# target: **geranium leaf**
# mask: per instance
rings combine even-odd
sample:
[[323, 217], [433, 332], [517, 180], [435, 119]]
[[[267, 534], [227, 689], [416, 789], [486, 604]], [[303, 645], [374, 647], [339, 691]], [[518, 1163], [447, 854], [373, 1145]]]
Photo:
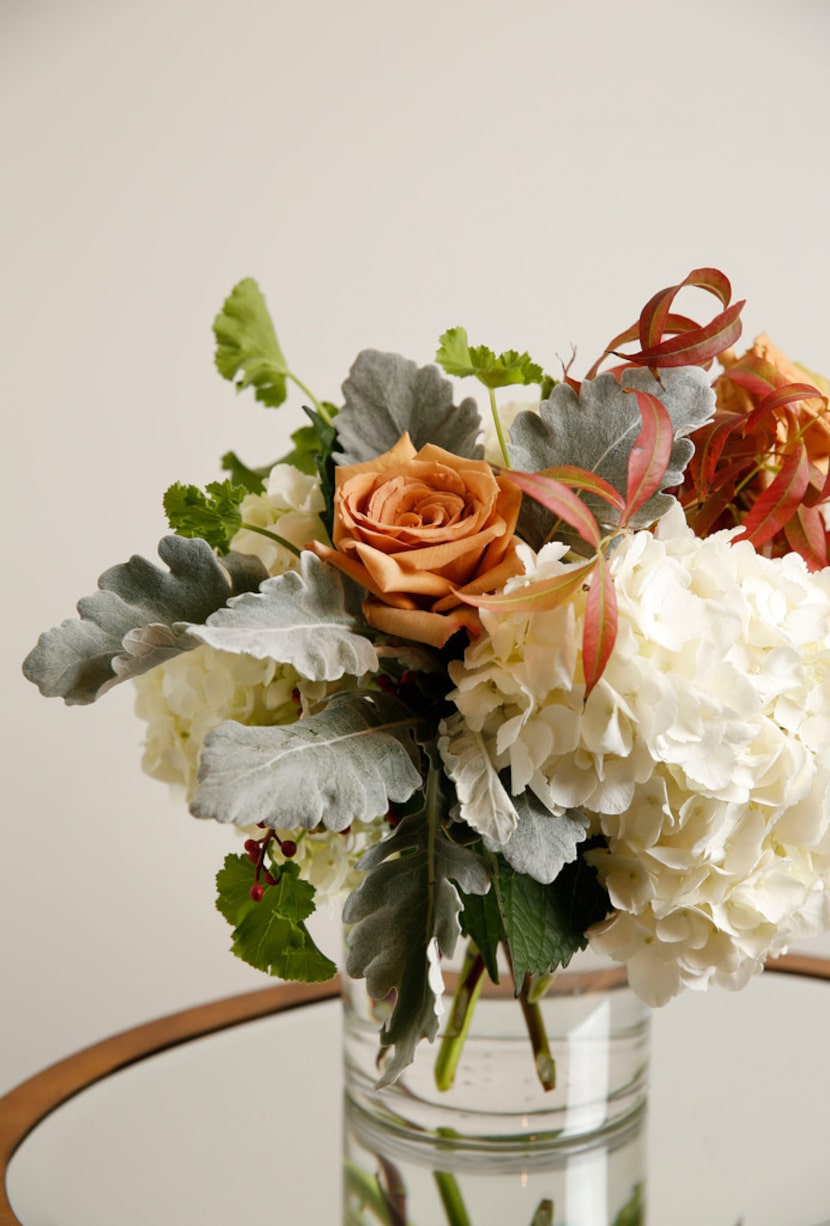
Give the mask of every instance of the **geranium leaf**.
[[628, 392], [636, 397], [642, 420], [642, 426], [629, 456], [625, 507], [621, 519], [622, 526], [628, 524], [637, 512], [664, 484], [665, 473], [670, 461], [673, 439], [673, 425], [668, 413], [656, 396], [632, 387]]
[[299, 572], [289, 571], [263, 582], [258, 593], [249, 593], [234, 600], [208, 618], [207, 624], [193, 629], [194, 636], [216, 649], [289, 664], [310, 681], [333, 681], [347, 674], [358, 677], [378, 669], [378, 658], [374, 646], [358, 629], [363, 624], [356, 614], [360, 602], [348, 599], [353, 584], [331, 567], [326, 566], [307, 550], [301, 555]]
[[255, 280], [246, 277], [234, 287], [216, 318], [213, 327], [216, 343], [215, 364], [221, 375], [234, 383], [238, 391], [250, 386], [254, 386], [256, 399], [269, 407], [278, 407], [286, 400], [286, 378], [289, 373], [263, 296]]
[[[627, 490], [629, 456], [642, 430], [642, 419], [636, 397], [626, 393], [629, 388], [655, 395], [671, 417], [674, 439], [662, 489], [678, 487], [695, 448], [686, 436], [701, 427], [711, 417], [715, 401], [707, 376], [700, 368], [692, 367], [663, 372], [661, 385], [645, 370], [624, 370], [619, 381], [611, 374], [600, 375], [596, 380], [582, 382], [579, 395], [565, 383], [558, 384], [548, 401], [543, 402], [538, 413], [521, 412], [512, 424], [509, 451], [514, 470], [537, 472], [566, 464], [596, 473], [625, 499]], [[631, 518], [631, 527], [646, 527], [675, 504], [673, 497], [658, 491]], [[585, 502], [603, 527], [618, 525], [620, 513], [604, 499], [586, 491]], [[538, 548], [551, 526], [550, 516], [547, 523], [539, 525], [542, 537], [528, 542]]]
[[421, 1038], [433, 1039], [437, 1031], [436, 995], [430, 982], [428, 948], [434, 940], [443, 956], [451, 957], [459, 932], [460, 899], [454, 882], [467, 894], [487, 892], [490, 880], [482, 858], [449, 840], [441, 825], [444, 817], [431, 777], [423, 810], [402, 820], [394, 835], [369, 849], [357, 864], [366, 874], [359, 887], [348, 897], [343, 913], [344, 924], [354, 925], [348, 937], [347, 973], [354, 978], [366, 977], [368, 994], [379, 1000], [396, 991], [395, 1007], [380, 1033], [383, 1049], [394, 1048], [384, 1059], [379, 1085], [391, 1084], [411, 1060]]
[[558, 518], [563, 520], [576, 530], [581, 538], [596, 548], [600, 547], [602, 536], [597, 520], [588, 507], [569, 486], [546, 474], [518, 472], [514, 470], [504, 472], [504, 479], [510, 482]]
[[583, 666], [585, 677], [585, 696], [586, 700], [602, 675], [612, 651], [617, 637], [618, 617], [616, 593], [612, 575], [603, 554], [598, 554], [589, 587], [583, 632]]
[[605, 918], [611, 908], [607, 893], [599, 883], [595, 869], [585, 862], [584, 854], [596, 840], [587, 840], [581, 846], [575, 861], [565, 865], [552, 883], [543, 884], [524, 874], [517, 873], [499, 857], [496, 884], [509, 941], [517, 994], [527, 974], [546, 974], [568, 965], [574, 953], [587, 946], [586, 932], [589, 927]]
[[276, 884], [266, 885], [261, 900], [251, 899], [250, 890], [255, 880], [254, 867], [246, 856], [228, 855], [217, 877], [217, 908], [233, 927], [232, 952], [243, 961], [263, 972], [288, 980], [303, 982], [318, 982], [333, 978], [337, 966], [318, 949], [303, 922], [314, 910], [314, 886], [300, 878], [297, 865], [289, 861], [281, 866]]
[[580, 810], [568, 810], [560, 814], [554, 814], [529, 790], [513, 799], [519, 822], [504, 846], [498, 849], [515, 872], [527, 875], [544, 884], [549, 884], [557, 878], [564, 865], [576, 859], [579, 845], [585, 838], [589, 824], [587, 817]]
[[477, 442], [482, 423], [475, 401], [466, 397], [459, 406], [453, 406], [453, 385], [443, 377], [435, 366], [420, 367], [398, 355], [366, 350], [359, 354], [343, 386], [344, 404], [337, 418], [338, 450], [336, 456], [338, 464], [350, 464], [373, 459], [394, 446], [404, 433], [408, 433], [416, 450], [430, 442], [461, 457], [481, 459], [484, 447]]
[[440, 346], [436, 355], [436, 361], [448, 374], [460, 377], [474, 376], [487, 387], [493, 389], [516, 384], [529, 385], [542, 383], [544, 377], [542, 368], [533, 362], [529, 354], [511, 350], [497, 354], [485, 345], [470, 347], [465, 329], [459, 326], [448, 330], [439, 338]]
[[800, 504], [809, 484], [810, 474], [806, 448], [800, 442], [786, 458], [774, 480], [758, 497], [742, 522], [742, 531], [734, 540], [748, 539], [757, 547], [772, 539], [792, 517]]
[[239, 508], [247, 492], [244, 485], [236, 485], [227, 480], [209, 483], [203, 492], [198, 486], [176, 483], [168, 488], [163, 497], [163, 504], [170, 528], [178, 535], [189, 538], [201, 538], [221, 553], [228, 553], [233, 538], [241, 526], [242, 518]]
[[198, 641], [189, 633], [193, 625], [203, 622], [236, 592], [258, 584], [268, 574], [259, 562], [236, 567], [231, 554], [222, 566], [204, 540], [168, 536], [161, 540], [157, 553], [170, 570], [166, 572], [138, 555], [106, 571], [98, 581], [99, 591], [77, 603], [80, 620], [70, 619], [42, 635], [22, 665], [25, 676], [36, 684], [44, 695], [62, 697], [68, 705], [91, 703], [117, 683], [147, 671], [175, 655], [195, 647]]
[[300, 827], [312, 829], [322, 822], [329, 830], [343, 830], [355, 820], [372, 821], [387, 812], [390, 802], [405, 802], [422, 784], [419, 753], [413, 740], [416, 719], [404, 705], [388, 695], [346, 692], [332, 697], [320, 711], [291, 725], [249, 726], [227, 721], [207, 735], [200, 757], [197, 789], [190, 806], [193, 815], [247, 827], [262, 822], [274, 829]]

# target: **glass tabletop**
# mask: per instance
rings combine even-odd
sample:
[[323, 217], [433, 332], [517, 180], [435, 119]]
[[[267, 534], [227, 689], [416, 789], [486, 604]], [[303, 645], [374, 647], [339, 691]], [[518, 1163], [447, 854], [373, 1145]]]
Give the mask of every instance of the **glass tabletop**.
[[[287, 985], [182, 1014], [122, 1035], [50, 1070], [0, 1101], [0, 1142], [11, 1156], [6, 1173], [6, 1200], [0, 1192], [0, 1226], [181, 1226], [228, 1226], [253, 1220], [278, 1226], [309, 1222], [337, 1225], [340, 1219], [341, 1076], [339, 1003], [329, 986], [308, 989]], [[830, 1134], [830, 961], [788, 958], [790, 974], [765, 974], [742, 993], [689, 993], [654, 1015], [647, 1201], [649, 1226], [820, 1226], [830, 1224], [830, 1178], [826, 1167]]]

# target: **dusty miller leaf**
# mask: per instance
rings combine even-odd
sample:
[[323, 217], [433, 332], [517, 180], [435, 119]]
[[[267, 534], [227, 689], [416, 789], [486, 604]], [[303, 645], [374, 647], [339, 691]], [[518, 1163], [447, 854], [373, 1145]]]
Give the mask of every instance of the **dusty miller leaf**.
[[498, 848], [509, 839], [516, 826], [517, 816], [515, 805], [500, 780], [498, 774], [489, 757], [481, 734], [470, 729], [461, 713], [456, 712], [440, 724], [438, 747], [447, 775], [455, 784], [460, 818], [481, 834], [488, 836]]
[[434, 366], [420, 367], [398, 355], [366, 350], [359, 354], [343, 387], [345, 402], [337, 418], [338, 446], [337, 460], [340, 465], [370, 460], [392, 448], [407, 431], [416, 450], [430, 442], [461, 457], [481, 459], [484, 448], [476, 442], [482, 426], [474, 399], [465, 398], [458, 407], [453, 405], [453, 387]]
[[[561, 465], [573, 465], [599, 474], [625, 497], [627, 487], [629, 455], [643, 424], [636, 397], [624, 391], [627, 386], [655, 394], [672, 418], [675, 440], [662, 488], [667, 490], [679, 484], [694, 449], [687, 436], [711, 417], [715, 401], [706, 373], [696, 366], [661, 371], [662, 387], [647, 370], [625, 370], [619, 384], [613, 374], [607, 373], [582, 383], [579, 397], [567, 383], [559, 383], [537, 413], [522, 412], [515, 418], [510, 433], [509, 452], [514, 469], [531, 472]], [[631, 520], [631, 527], [646, 527], [667, 512], [674, 503], [673, 496], [660, 492], [652, 496]], [[602, 499], [586, 493], [584, 500], [602, 526], [617, 526], [619, 513]], [[531, 544], [539, 545], [553, 521], [546, 511], [539, 515], [534, 508]]]
[[516, 872], [530, 876], [537, 882], [549, 884], [557, 878], [565, 864], [573, 862], [577, 856], [579, 844], [585, 839], [589, 821], [579, 810], [570, 810], [558, 815], [552, 814], [532, 792], [528, 791], [514, 798], [518, 821], [517, 826], [505, 843], [499, 846], [484, 838], [489, 850], [499, 851]]
[[204, 540], [168, 536], [161, 540], [157, 552], [170, 571], [165, 571], [138, 555], [106, 571], [98, 580], [99, 591], [77, 603], [80, 620], [70, 619], [42, 635], [23, 663], [24, 675], [38, 686], [44, 696], [60, 696], [69, 704], [90, 704], [119, 681], [145, 672], [175, 655], [198, 645], [189, 632], [192, 624], [206, 621], [233, 593], [258, 584], [267, 574], [261, 564], [229, 558], [221, 566]]
[[432, 802], [433, 788], [429, 789], [425, 809], [402, 820], [393, 836], [370, 848], [357, 865], [367, 873], [359, 887], [350, 895], [343, 912], [344, 923], [354, 925], [348, 939], [347, 973], [354, 978], [366, 977], [368, 994], [380, 1000], [396, 989], [395, 1007], [381, 1032], [381, 1045], [395, 1050], [386, 1057], [379, 1085], [391, 1084], [413, 1058], [415, 1049], [421, 1038], [433, 1039], [437, 1031], [436, 997], [429, 981], [428, 947], [434, 938], [444, 956], [452, 955], [459, 932], [460, 899], [453, 881], [468, 894], [487, 892], [489, 875], [480, 856], [452, 842], [443, 831], [439, 806]]
[[370, 821], [386, 813], [390, 802], [404, 802], [422, 785], [419, 754], [412, 739], [416, 719], [402, 703], [388, 695], [345, 692], [334, 696], [319, 712], [288, 726], [247, 726], [232, 722], [223, 723], [206, 737], [200, 757], [197, 789], [190, 808], [195, 816], [249, 827], [261, 821], [274, 829], [300, 827], [312, 829], [322, 822], [329, 830], [340, 831], [356, 820]]
[[223, 651], [248, 654], [258, 659], [272, 659], [292, 666], [310, 681], [337, 680], [345, 674], [356, 676], [379, 669], [378, 658], [372, 643], [357, 631], [361, 623], [347, 606], [345, 581], [334, 568], [326, 566], [307, 550], [300, 558], [301, 572], [289, 571], [263, 582], [259, 592], [242, 595], [211, 616], [206, 625], [193, 628], [193, 634], [201, 641]]

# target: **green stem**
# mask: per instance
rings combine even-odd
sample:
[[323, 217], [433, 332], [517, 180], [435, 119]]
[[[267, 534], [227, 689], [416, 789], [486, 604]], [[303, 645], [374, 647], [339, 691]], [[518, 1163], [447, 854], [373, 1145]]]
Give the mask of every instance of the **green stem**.
[[292, 543], [275, 533], [263, 527], [255, 525], [246, 521], [242, 521], [240, 525], [241, 528], [257, 533], [275, 542], [299, 558], [301, 555], [301, 550]]
[[498, 410], [494, 388], [488, 388], [491, 411], [495, 427], [500, 448], [504, 462], [504, 466], [508, 469], [512, 467], [508, 453], [507, 444]]
[[455, 993], [451, 1013], [442, 1037], [434, 1072], [435, 1083], [439, 1090], [446, 1091], [452, 1086], [463, 1046], [471, 1023], [473, 1011], [484, 981], [485, 963], [474, 942], [469, 940]]
[[333, 425], [333, 419], [328, 411], [322, 403], [316, 398], [308, 387], [295, 375], [291, 372], [287, 372], [287, 376], [292, 379], [296, 386], [309, 398], [320, 417], [329, 425]]
[[532, 1047], [537, 1075], [544, 1091], [554, 1090], [556, 1083], [556, 1074], [555, 1061], [550, 1050], [541, 1009], [538, 1001], [531, 1000], [531, 978], [526, 975], [519, 995], [519, 999]]
[[433, 1177], [438, 1189], [447, 1220], [448, 1226], [471, 1226], [471, 1220], [469, 1216], [456, 1180], [453, 1175], [448, 1172], [434, 1170]]
[[[347, 1194], [355, 1199], [358, 1203], [360, 1210], [367, 1209], [372, 1213], [383, 1226], [390, 1226], [390, 1217], [388, 1207], [385, 1201], [377, 1178], [370, 1175], [355, 1164], [349, 1163], [345, 1165], [345, 1178]], [[355, 1214], [355, 1220], [358, 1221], [362, 1218]]]

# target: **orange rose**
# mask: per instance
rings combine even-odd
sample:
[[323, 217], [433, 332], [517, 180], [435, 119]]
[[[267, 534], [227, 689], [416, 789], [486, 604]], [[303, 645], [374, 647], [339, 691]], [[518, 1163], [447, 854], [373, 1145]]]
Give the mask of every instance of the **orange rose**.
[[406, 433], [391, 450], [371, 461], [336, 468], [333, 548], [314, 542], [308, 548], [368, 589], [363, 611], [368, 623], [382, 632], [440, 648], [461, 626], [475, 632], [479, 623], [475, 610], [463, 604], [460, 595], [476, 595], [496, 590], [523, 568], [516, 557], [517, 538], [513, 535], [521, 501], [521, 492], [495, 476], [488, 462], [464, 459], [428, 443], [417, 453]]
[[[762, 395], [748, 391], [730, 378], [730, 370], [760, 375], [764, 381], [778, 387], [791, 383], [814, 384], [824, 395], [830, 391], [827, 381], [792, 362], [764, 333], [755, 339], [752, 349], [737, 360], [733, 351], [728, 351], [719, 358], [725, 372], [717, 379], [714, 385], [719, 409], [740, 414], [750, 412], [761, 402]], [[830, 448], [830, 417], [825, 402], [820, 398], [807, 398], [790, 407], [801, 427], [813, 419], [803, 437], [809, 458], [826, 472]], [[782, 442], [786, 440], [786, 425], [782, 419], [777, 430]]]

